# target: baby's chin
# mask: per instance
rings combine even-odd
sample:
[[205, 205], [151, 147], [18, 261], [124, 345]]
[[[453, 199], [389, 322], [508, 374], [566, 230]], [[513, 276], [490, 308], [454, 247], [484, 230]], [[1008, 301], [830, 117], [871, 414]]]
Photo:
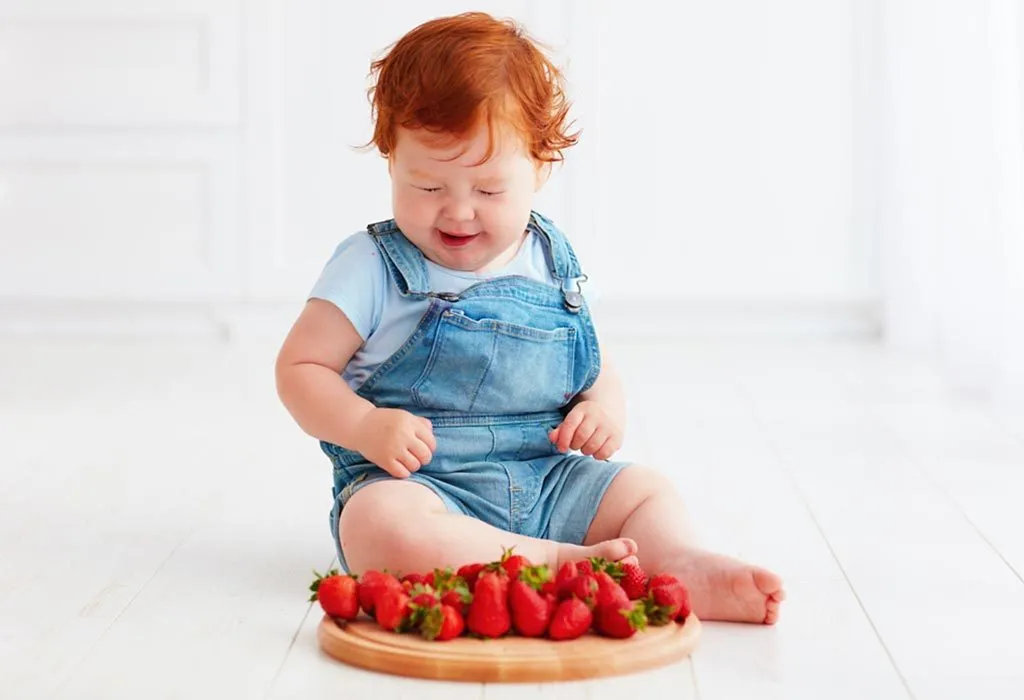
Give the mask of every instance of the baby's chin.
[[473, 251], [464, 251], [445, 249], [433, 250], [423, 252], [428, 259], [437, 264], [452, 270], [471, 273], [483, 273], [495, 269], [499, 269], [508, 263], [508, 251], [479, 250]]
[[485, 272], [492, 267], [498, 267], [495, 263], [499, 256], [495, 255], [476, 260], [470, 259], [462, 260], [448, 256], [429, 254], [425, 256], [433, 262], [439, 265], [449, 269], [462, 272], [475, 273]]

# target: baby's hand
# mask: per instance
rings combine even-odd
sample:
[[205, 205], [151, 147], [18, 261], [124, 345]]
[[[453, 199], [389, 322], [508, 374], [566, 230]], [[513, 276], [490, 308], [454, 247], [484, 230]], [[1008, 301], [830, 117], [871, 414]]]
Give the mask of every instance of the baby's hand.
[[549, 439], [558, 446], [559, 451], [566, 452], [570, 449], [579, 450], [585, 455], [593, 455], [596, 459], [605, 460], [609, 458], [622, 446], [623, 429], [612, 419], [601, 405], [594, 401], [582, 401], [574, 406], [560, 425], [549, 433]]
[[431, 461], [436, 444], [430, 421], [402, 409], [374, 408], [364, 416], [357, 426], [358, 443], [352, 447], [370, 461], [397, 478], [405, 478]]

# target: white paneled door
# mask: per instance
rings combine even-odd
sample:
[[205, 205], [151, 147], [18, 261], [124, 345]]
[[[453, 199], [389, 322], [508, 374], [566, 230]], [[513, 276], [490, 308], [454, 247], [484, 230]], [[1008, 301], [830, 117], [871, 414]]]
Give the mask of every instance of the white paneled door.
[[0, 5], [0, 244], [0, 296], [20, 300], [99, 300], [134, 301], [209, 300], [237, 293], [239, 283], [238, 130], [241, 119], [241, 0], [91, 0], [84, 2], [45, 0], [1, 0]]

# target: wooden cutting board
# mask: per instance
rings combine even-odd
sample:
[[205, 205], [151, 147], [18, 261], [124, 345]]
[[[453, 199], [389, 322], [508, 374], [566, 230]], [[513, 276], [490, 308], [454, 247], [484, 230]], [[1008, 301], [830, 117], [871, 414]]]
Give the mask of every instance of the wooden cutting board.
[[441, 680], [480, 682], [538, 682], [575, 680], [632, 673], [667, 665], [687, 657], [694, 649], [700, 634], [700, 622], [692, 613], [684, 624], [675, 623], [660, 627], [650, 627], [626, 640], [610, 639], [590, 633], [575, 640], [557, 642], [545, 639], [531, 639], [514, 636], [490, 640], [465, 637], [442, 642], [431, 642], [414, 633], [400, 634], [386, 631], [367, 617], [345, 624], [325, 615], [318, 628], [318, 642], [327, 655], [351, 665], [389, 674]]

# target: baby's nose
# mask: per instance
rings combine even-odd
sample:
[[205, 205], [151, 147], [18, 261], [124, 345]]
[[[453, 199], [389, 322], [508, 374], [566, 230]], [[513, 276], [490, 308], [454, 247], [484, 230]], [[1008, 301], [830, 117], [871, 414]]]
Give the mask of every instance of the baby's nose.
[[445, 217], [454, 222], [461, 222], [470, 221], [475, 218], [475, 212], [470, 202], [460, 199], [449, 199], [446, 203], [444, 210]]

